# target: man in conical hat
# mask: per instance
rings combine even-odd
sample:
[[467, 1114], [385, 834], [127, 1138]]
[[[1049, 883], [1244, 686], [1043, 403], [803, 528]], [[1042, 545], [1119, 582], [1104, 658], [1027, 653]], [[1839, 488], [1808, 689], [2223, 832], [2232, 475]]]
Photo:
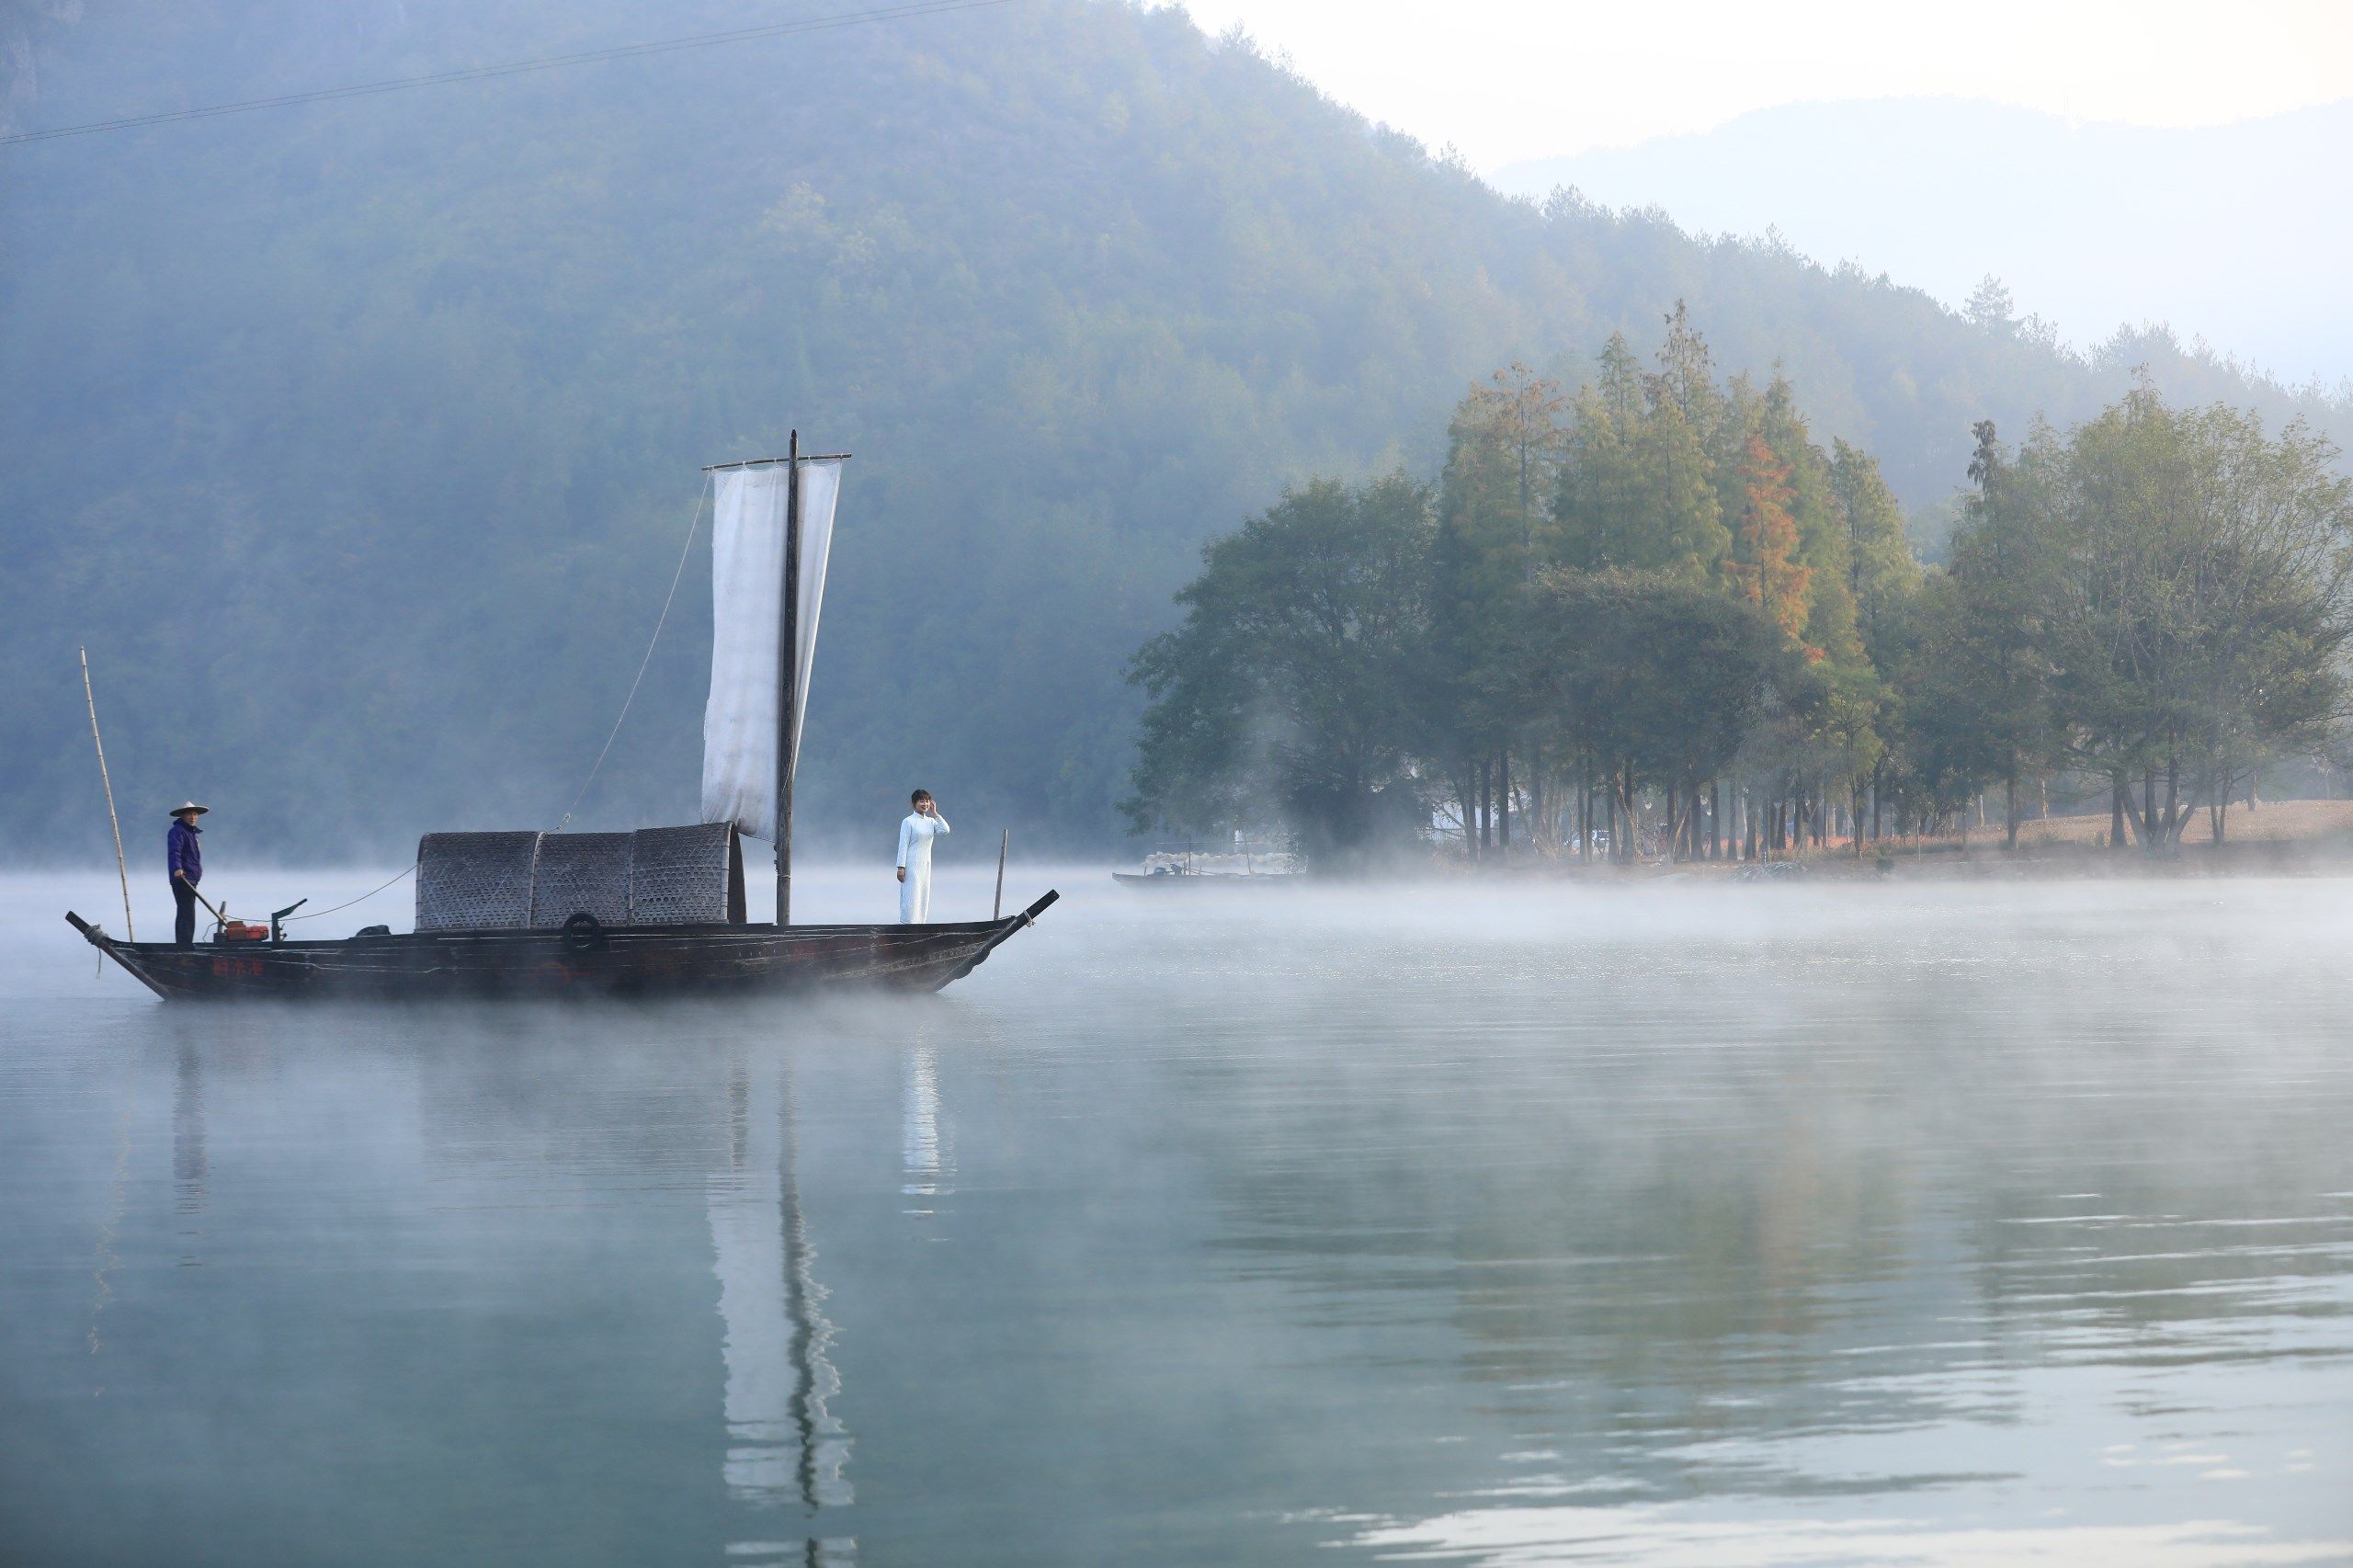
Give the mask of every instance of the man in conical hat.
[[193, 946], [196, 925], [197, 894], [195, 891], [202, 873], [198, 818], [208, 812], [208, 808], [190, 800], [172, 812], [173, 822], [167, 835], [167, 859], [176, 907], [175, 939], [178, 947]]

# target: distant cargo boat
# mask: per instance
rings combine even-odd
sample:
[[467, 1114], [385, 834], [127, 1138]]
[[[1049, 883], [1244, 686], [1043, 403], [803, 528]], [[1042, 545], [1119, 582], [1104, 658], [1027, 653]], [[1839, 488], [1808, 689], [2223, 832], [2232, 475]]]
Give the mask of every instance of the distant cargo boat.
[[1189, 871], [1171, 869], [1140, 872], [1111, 872], [1113, 880], [1123, 886], [1151, 889], [1188, 889], [1199, 891], [1243, 887], [1297, 886], [1307, 880], [1299, 873]]
[[[1180, 846], [1154, 851], [1144, 857], [1142, 871], [1112, 871], [1109, 879], [1124, 888], [1189, 889], [1200, 893], [1215, 888], [1294, 888], [1307, 879], [1294, 868], [1300, 863], [1290, 854], [1244, 843], [1233, 850], [1206, 850], [1191, 842]], [[1286, 867], [1280, 871], [1261, 871], [1261, 867]]]
[[[119, 940], [70, 911], [65, 918], [93, 945], [164, 999], [393, 1000], [533, 996], [733, 996], [851, 988], [933, 991], [964, 976], [1058, 900], [1051, 890], [1017, 914], [958, 924], [790, 924], [793, 782], [844, 454], [802, 457], [795, 432], [787, 457], [714, 466], [712, 676], [705, 722], [702, 824], [625, 833], [448, 833], [426, 835], [418, 849], [415, 930], [397, 935], [378, 927], [344, 940], [287, 940], [275, 918], [263, 939], [244, 939], [242, 926], [198, 946]], [[770, 926], [747, 923], [741, 837], [747, 833], [775, 846], [778, 918]]]
[[[1240, 840], [1232, 850], [1205, 850], [1192, 841], [1147, 854], [1142, 872], [1111, 872], [1112, 879], [1120, 885], [1143, 889], [1172, 890], [1184, 887], [1199, 891], [1241, 887], [1295, 886], [1305, 882], [1305, 877], [1295, 869], [1299, 863], [1292, 854]], [[1269, 866], [1279, 866], [1283, 869], [1261, 869]]]

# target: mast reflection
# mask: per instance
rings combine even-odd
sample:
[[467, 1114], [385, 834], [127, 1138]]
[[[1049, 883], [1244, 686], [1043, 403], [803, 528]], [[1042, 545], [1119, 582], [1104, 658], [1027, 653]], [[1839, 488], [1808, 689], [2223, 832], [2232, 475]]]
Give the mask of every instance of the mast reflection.
[[707, 1198], [724, 1331], [726, 1451], [722, 1475], [733, 1499], [758, 1508], [800, 1507], [810, 1537], [799, 1541], [743, 1541], [730, 1545], [727, 1561], [736, 1565], [800, 1561], [809, 1564], [846, 1562], [855, 1554], [854, 1539], [820, 1539], [815, 1532], [819, 1510], [847, 1506], [856, 1494], [845, 1472], [852, 1440], [833, 1406], [842, 1383], [828, 1353], [835, 1330], [822, 1311], [828, 1292], [814, 1278], [815, 1250], [809, 1240], [798, 1187], [792, 1087], [789, 1064], [774, 1056], [739, 1065], [730, 1076], [728, 1168], [709, 1177]]

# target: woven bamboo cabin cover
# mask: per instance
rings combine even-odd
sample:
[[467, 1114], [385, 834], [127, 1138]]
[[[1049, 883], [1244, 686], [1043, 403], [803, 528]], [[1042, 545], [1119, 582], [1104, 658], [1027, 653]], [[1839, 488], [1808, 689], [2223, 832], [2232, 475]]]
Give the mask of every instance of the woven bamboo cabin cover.
[[734, 825], [725, 823], [595, 834], [550, 834], [530, 831], [429, 834], [419, 841], [415, 928], [420, 931], [555, 929], [583, 913], [609, 927], [745, 923], [745, 889], [740, 837]]

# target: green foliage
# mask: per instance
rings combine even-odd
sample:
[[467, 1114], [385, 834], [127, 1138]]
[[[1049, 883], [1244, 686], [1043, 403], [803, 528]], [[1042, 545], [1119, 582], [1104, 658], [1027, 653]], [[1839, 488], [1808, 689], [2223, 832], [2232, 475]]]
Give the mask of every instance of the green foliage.
[[2053, 690], [2077, 760], [2115, 778], [2165, 776], [2162, 808], [2151, 781], [2136, 829], [2146, 848], [2168, 846], [2199, 801], [2221, 803], [2267, 753], [2313, 747], [2343, 711], [2347, 682], [2342, 658], [2353, 624], [2353, 483], [2337, 471], [2336, 447], [2296, 424], [2273, 439], [2255, 415], [2229, 408], [2173, 409], [2145, 385], [2073, 433], [2063, 449], [2046, 440], [2049, 483], [2062, 494], [2048, 520], [2053, 555], [2065, 565], [2036, 610], [2054, 669]]
[[[1831, 462], [1812, 444], [1785, 382], [1760, 397], [1714, 385], [1706, 342], [1680, 307], [1668, 317], [1657, 374], [1639, 375], [1622, 335], [1604, 346], [1597, 381], [1571, 402], [1517, 363], [1471, 392], [1453, 414], [1436, 528], [1418, 557], [1353, 513], [1367, 504], [1324, 480], [1208, 551], [1209, 570], [1180, 596], [1187, 625], [1145, 645], [1136, 675], [1151, 689], [1132, 812], [1138, 824], [1274, 821], [1309, 836], [1346, 824], [1355, 848], [1372, 817], [1349, 802], [1377, 792], [1402, 799], [1406, 778], [1446, 781], [1474, 844], [1508, 843], [1514, 759], [1530, 807], [1552, 783], [1601, 778], [1629, 817], [1641, 787], [1683, 790], [1685, 819], [1698, 790], [1747, 753], [1752, 768], [1857, 778], [1878, 760], [1873, 681], [1854, 628], [1847, 527], [1837, 513]], [[1427, 654], [1365, 662], [1341, 634], [1351, 617], [1297, 621], [1318, 602], [1402, 603], [1418, 559]], [[1309, 592], [1302, 562], [1322, 558], [1349, 540], [1378, 568], [1347, 597]], [[1849, 453], [1845, 482], [1866, 505], [1883, 505], [1867, 459]], [[1844, 619], [1815, 613], [1817, 572], [1835, 590]], [[1805, 641], [1820, 626], [1829, 627], [1838, 658]], [[1790, 461], [1768, 444], [1768, 431], [1797, 455]], [[1810, 540], [1798, 508], [1813, 508]], [[1378, 746], [1377, 767], [1356, 761]]]
[[[1420, 779], [1448, 779], [1472, 854], [1506, 844], [1515, 795], [1543, 837], [1562, 828], [1559, 787], [1601, 785], [1619, 824], [1637, 820], [1645, 790], [1665, 802], [1669, 842], [1697, 851], [1699, 806], [1728, 780], [1771, 813], [1763, 837], [1778, 850], [1790, 824], [1820, 839], [1829, 803], [1893, 801], [1912, 824], [1950, 819], [1997, 780], [2014, 845], [2022, 782], [2072, 769], [2143, 785], [2133, 830], [2149, 848], [2166, 847], [2201, 801], [2221, 830], [2229, 795], [2268, 755], [2321, 744], [2347, 706], [2346, 646], [2353, 641], [2353, 490], [2331, 445], [2298, 425], [2271, 439], [2256, 416], [2222, 407], [2177, 412], [2145, 388], [2065, 436], [2040, 423], [2014, 453], [1980, 420], [1947, 568], [1925, 575], [1905, 549], [1902, 514], [1870, 456], [1842, 441], [1828, 457], [1812, 443], [1790, 388], [1704, 383], [1705, 343], [1678, 312], [1658, 372], [1635, 387], [1622, 339], [1610, 341], [1564, 432], [1552, 423], [1562, 401], [1519, 369], [1456, 411], [1442, 521], [1428, 533], [1324, 481], [1211, 549], [1183, 630], [1148, 643], [1137, 668], [1153, 691], [1138, 786], [1163, 821], [1190, 808], [1242, 821], [1252, 809], [1305, 833], [1336, 821], [1359, 848], [1376, 830], [1364, 799], [1409, 799]], [[1702, 573], [1672, 542], [1702, 508], [1643, 472], [1662, 426], [1720, 458], [1695, 494], [1733, 520], [1722, 572]], [[1553, 528], [1529, 516], [1515, 466], [1534, 451], [1557, 463]], [[1423, 516], [1420, 495], [1398, 477], [1399, 517]], [[1351, 551], [1365, 573], [1322, 586]]]
[[1858, 631], [1858, 609], [1850, 586], [1852, 562], [1848, 531], [1839, 507], [1832, 460], [1813, 440], [1807, 422], [1799, 409], [1794, 387], [1777, 374], [1767, 390], [1757, 421], [1757, 435], [1790, 469], [1788, 506], [1797, 533], [1796, 559], [1804, 566], [1804, 622], [1799, 635], [1802, 643], [1842, 670], [1855, 668], [1864, 656]]
[[2126, 821], [2145, 849], [2167, 849], [2199, 804], [2212, 810], [2218, 833], [2230, 796], [2266, 758], [2321, 748], [2346, 709], [2345, 650], [2353, 622], [2353, 485], [2336, 469], [2336, 449], [2298, 425], [2271, 438], [2256, 415], [2222, 406], [2178, 411], [2144, 386], [2069, 433], [2039, 425], [2015, 454], [2000, 445], [1992, 422], [1981, 422], [1949, 569], [1930, 578], [1885, 644], [1904, 700], [1897, 721], [1904, 784], [1927, 812], [1947, 811], [1990, 782], [2071, 768], [2112, 785], [2120, 814], [2137, 779], [2141, 801]]
[[1908, 543], [1903, 511], [1871, 456], [1842, 439], [1834, 440], [1830, 481], [1833, 503], [1845, 529], [1849, 596], [1856, 608], [1857, 628], [1866, 658], [1882, 665], [1881, 647], [1890, 610], [1917, 587], [1921, 568]]
[[1963, 498], [1961, 518], [1952, 537], [1949, 575], [1932, 602], [1933, 668], [1925, 672], [1924, 724], [1937, 764], [1927, 775], [1941, 806], [1949, 791], [1980, 780], [2002, 778], [2012, 796], [2021, 777], [2044, 770], [2054, 757], [2059, 728], [2052, 693], [2050, 651], [2040, 640], [2048, 595], [2063, 568], [2052, 523], [2053, 449], [2048, 431], [2041, 431], [2017, 464], [2003, 451], [1991, 421], [1974, 426], [1978, 443], [1968, 472], [1975, 488]]
[[1449, 428], [1449, 454], [1441, 489], [1443, 522], [1464, 553], [1467, 590], [1488, 597], [1532, 581], [1540, 562], [1555, 553], [1553, 493], [1564, 439], [1561, 420], [1566, 403], [1557, 384], [1517, 362], [1474, 388], [1457, 408]]
[[[1588, 571], [1609, 567], [1666, 573], [1688, 584], [1707, 583], [1721, 570], [1732, 545], [1715, 486], [1705, 429], [1669, 393], [1669, 378], [1638, 378], [1623, 335], [1613, 335], [1599, 358], [1600, 378], [1577, 397], [1555, 501], [1561, 562]], [[1701, 397], [1702, 414], [1713, 414], [1719, 405], [1711, 397]]]
[[1324, 479], [1287, 494], [1274, 508], [1204, 548], [1202, 573], [1177, 596], [1187, 613], [1181, 626], [1145, 643], [1130, 675], [1149, 695], [1128, 812], [1136, 831], [1285, 827], [1311, 858], [1324, 863], [1360, 855], [1382, 840], [1415, 831], [1427, 818], [1411, 760], [1429, 716], [1434, 522], [1427, 487], [1399, 473], [1358, 489]]
[[1790, 676], [1791, 652], [1779, 628], [1761, 607], [1665, 574], [1611, 568], [1591, 573], [1552, 571], [1543, 580], [1532, 651], [1538, 687], [1552, 706], [1551, 721], [1567, 749], [1597, 760], [1601, 771], [1664, 784], [1716, 778], [1730, 767], [1750, 734], [1775, 674]]

